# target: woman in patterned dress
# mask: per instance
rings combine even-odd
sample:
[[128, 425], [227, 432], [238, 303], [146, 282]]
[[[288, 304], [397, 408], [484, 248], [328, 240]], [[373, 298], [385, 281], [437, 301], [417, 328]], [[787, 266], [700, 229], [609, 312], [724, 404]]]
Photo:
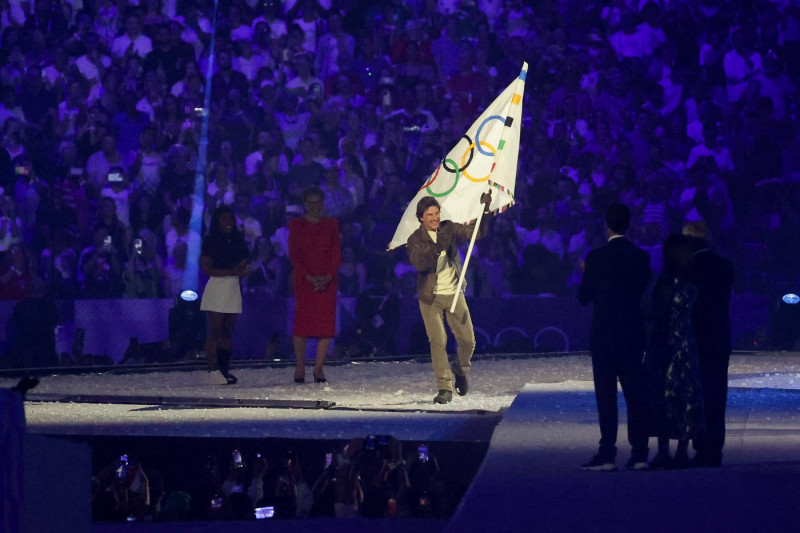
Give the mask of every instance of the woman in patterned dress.
[[[696, 342], [691, 324], [691, 314], [697, 292], [696, 287], [687, 281], [687, 275], [692, 256], [691, 244], [688, 238], [678, 233], [668, 236], [663, 246], [664, 270], [657, 281], [653, 293], [654, 324], [649, 348], [645, 360], [645, 365], [655, 379], [654, 398], [657, 414], [658, 453], [650, 464], [650, 468], [683, 468], [688, 466], [688, 441], [704, 431], [703, 404]], [[669, 439], [678, 439], [678, 445], [674, 458], [670, 454]]]

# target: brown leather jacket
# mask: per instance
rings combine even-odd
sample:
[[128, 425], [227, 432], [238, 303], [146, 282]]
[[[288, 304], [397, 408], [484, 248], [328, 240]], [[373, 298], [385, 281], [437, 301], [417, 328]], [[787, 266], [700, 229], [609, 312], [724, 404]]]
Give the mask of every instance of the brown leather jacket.
[[[454, 265], [458, 275], [460, 276], [462, 268], [461, 260], [457, 245], [462, 242], [468, 242], [471, 238], [474, 226], [457, 223], [448, 220], [440, 221], [436, 243], [435, 244], [422, 224], [409, 238], [407, 244], [407, 252], [411, 263], [417, 270], [417, 291], [419, 300], [427, 304], [432, 304], [434, 300], [434, 292], [437, 282], [437, 276], [436, 268], [439, 255], [442, 250], [446, 250], [447, 255]], [[481, 224], [478, 231], [478, 238], [484, 237], [488, 231], [488, 222], [491, 216], [485, 214], [481, 220]]]

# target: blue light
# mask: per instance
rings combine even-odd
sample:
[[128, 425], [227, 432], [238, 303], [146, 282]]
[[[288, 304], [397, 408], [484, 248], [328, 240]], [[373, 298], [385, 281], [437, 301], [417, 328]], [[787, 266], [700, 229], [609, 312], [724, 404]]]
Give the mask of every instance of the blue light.
[[188, 290], [183, 290], [180, 294], [180, 298], [185, 301], [190, 302], [195, 301], [198, 299], [198, 295], [194, 290], [186, 289]]
[[799, 301], [800, 303], [800, 297], [796, 294], [792, 293], [788, 293], [788, 294], [783, 295], [782, 299], [786, 304], [795, 305], [793, 304], [798, 304]]
[[[212, 82], [216, 54], [215, 49], [215, 32], [211, 32], [210, 49], [206, 71], [206, 80], [200, 136], [199, 141], [190, 226], [190, 233], [194, 233], [198, 236], [202, 234], [202, 217], [204, 209], [205, 183], [207, 147], [208, 143], [209, 116]], [[189, 238], [188, 245], [183, 286], [195, 295], [193, 299], [184, 298], [185, 291], [181, 293], [181, 298], [187, 301], [193, 301], [197, 299], [196, 290], [198, 286], [199, 276], [199, 259], [201, 252], [201, 239], [193, 239]], [[218, 5], [220, 0], [214, 0], [212, 23], [213, 28], [217, 28]]]

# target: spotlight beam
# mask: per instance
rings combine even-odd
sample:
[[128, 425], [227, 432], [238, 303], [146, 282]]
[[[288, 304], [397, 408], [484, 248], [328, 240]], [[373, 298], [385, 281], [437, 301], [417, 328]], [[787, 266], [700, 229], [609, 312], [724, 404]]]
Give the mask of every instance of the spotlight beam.
[[[214, 0], [211, 38], [209, 47], [210, 51], [206, 72], [206, 78], [204, 102], [198, 151], [197, 163], [189, 233], [196, 233], [199, 237], [202, 233], [202, 219], [204, 208], [204, 195], [207, 151], [208, 143], [209, 109], [211, 98], [212, 79], [215, 60], [215, 39], [218, 11], [218, 0]], [[199, 260], [201, 249], [201, 239], [189, 239], [187, 252], [186, 265], [182, 289], [196, 292], [198, 288], [199, 272]]]

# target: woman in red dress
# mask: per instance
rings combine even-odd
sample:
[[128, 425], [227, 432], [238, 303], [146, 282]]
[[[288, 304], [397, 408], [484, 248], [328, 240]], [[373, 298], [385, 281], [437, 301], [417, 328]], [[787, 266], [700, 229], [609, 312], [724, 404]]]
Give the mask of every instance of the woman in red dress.
[[291, 221], [289, 227], [289, 254], [293, 269], [293, 284], [296, 310], [295, 314], [293, 338], [296, 361], [296, 366], [294, 378], [296, 383], [305, 383], [305, 356], [308, 337], [318, 339], [313, 377], [316, 383], [326, 383], [323, 366], [331, 340], [335, 336], [337, 284], [337, 271], [341, 261], [340, 236], [338, 222], [335, 218], [323, 217], [324, 192], [318, 187], [310, 187], [302, 193], [306, 216]]

